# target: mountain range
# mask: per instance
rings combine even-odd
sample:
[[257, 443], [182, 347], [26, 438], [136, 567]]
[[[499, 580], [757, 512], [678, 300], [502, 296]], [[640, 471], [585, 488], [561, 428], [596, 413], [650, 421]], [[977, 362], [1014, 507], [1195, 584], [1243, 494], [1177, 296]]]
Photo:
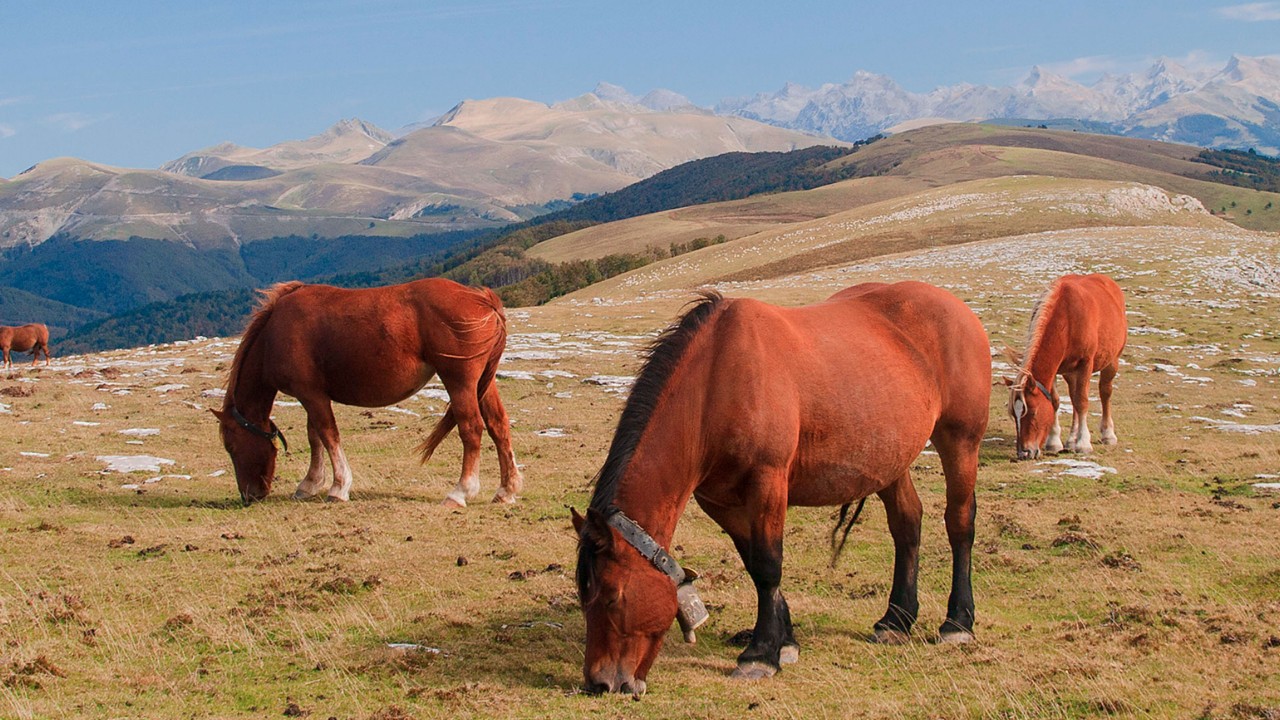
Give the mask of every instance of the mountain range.
[[433, 123], [398, 136], [358, 119], [343, 120], [315, 137], [259, 149], [224, 143], [184, 155], [155, 170], [116, 168], [70, 157], [48, 160], [0, 184], [0, 248], [33, 247], [53, 237], [100, 240], [143, 238], [178, 241], [197, 249], [234, 248], [246, 242], [276, 237], [402, 236], [505, 224], [561, 207], [583, 197], [612, 191], [684, 162], [734, 151], [783, 151], [832, 142], [828, 139], [739, 117], [720, 117], [695, 109], [648, 110], [587, 95], [553, 105], [512, 98], [464, 101]]
[[1145, 71], [1122, 75], [1105, 74], [1088, 86], [1036, 66], [1019, 84], [1004, 87], [964, 84], [942, 87], [927, 93], [911, 93], [887, 76], [859, 70], [848, 82], [811, 88], [789, 83], [777, 92], [721, 101], [714, 109], [717, 114], [755, 119], [775, 125], [850, 141], [929, 121], [1017, 120], [1043, 121], [1067, 119], [1092, 122], [1091, 129], [1115, 134], [1216, 148], [1252, 148], [1271, 155], [1280, 154], [1280, 58], [1234, 56], [1218, 71], [1194, 71], [1168, 59], [1159, 59]]

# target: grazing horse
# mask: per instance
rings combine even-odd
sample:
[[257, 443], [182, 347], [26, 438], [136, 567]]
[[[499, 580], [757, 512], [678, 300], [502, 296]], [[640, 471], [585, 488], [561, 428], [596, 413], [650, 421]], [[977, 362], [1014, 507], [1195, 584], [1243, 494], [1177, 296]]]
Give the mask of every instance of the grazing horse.
[[1100, 372], [1098, 387], [1102, 413], [1101, 440], [1105, 445], [1117, 442], [1111, 410], [1113, 382], [1119, 368], [1119, 358], [1126, 344], [1128, 330], [1123, 292], [1111, 278], [1101, 274], [1063, 276], [1054, 282], [1040, 299], [1033, 313], [1025, 356], [1006, 348], [1006, 354], [1019, 371], [1016, 379], [1004, 378], [1011, 391], [1006, 408], [1015, 424], [1017, 460], [1040, 458], [1041, 448], [1050, 453], [1065, 449], [1058, 417], [1059, 398], [1055, 386], [1055, 376], [1062, 375], [1067, 383], [1073, 411], [1070, 435], [1065, 445], [1067, 451], [1086, 453], [1093, 451], [1087, 423], [1089, 377], [1095, 372]]
[[233, 461], [239, 492], [246, 503], [266, 497], [274, 478], [277, 443], [288, 446], [270, 415], [277, 392], [296, 397], [306, 410], [311, 465], [293, 496], [301, 500], [324, 491], [323, 452], [327, 450], [334, 475], [327, 499], [348, 501], [353, 476], [340, 442], [331, 402], [367, 407], [384, 407], [410, 397], [438, 374], [451, 399], [444, 416], [418, 449], [424, 462], [453, 427], [458, 427], [464, 448], [461, 479], [443, 503], [462, 507], [479, 492], [478, 466], [482, 435], [486, 426], [498, 449], [502, 483], [494, 502], [514, 502], [523, 482], [511, 448], [508, 416], [498, 394], [495, 375], [506, 341], [506, 319], [500, 299], [489, 289], [472, 289], [444, 279], [427, 279], [394, 286], [355, 290], [291, 282], [269, 288], [245, 331], [231, 367], [222, 411], [212, 411], [219, 421], [223, 444]]
[[919, 282], [858, 284], [814, 305], [785, 309], [750, 299], [727, 299], [709, 292], [654, 342], [625, 406], [585, 516], [572, 512], [579, 539], [577, 582], [587, 628], [584, 674], [586, 690], [640, 693], [673, 619], [679, 619], [688, 642], [705, 612], [689, 584], [692, 578], [665, 550], [690, 497], [729, 534], [757, 590], [759, 611], [749, 646], [738, 656], [735, 678], [768, 677], [799, 657], [787, 603], [781, 591], [784, 526], [787, 506], [845, 506], [877, 493], [883, 501], [895, 547], [895, 563], [888, 610], [874, 626], [879, 642], [905, 642], [917, 616], [917, 573], [922, 507], [908, 470], [931, 439], [941, 459], [946, 479], [946, 525], [953, 556], [951, 593], [940, 637], [947, 642], [971, 641], [974, 615], [970, 573], [976, 506], [974, 493], [980, 444], [987, 424], [992, 366], [987, 336], [977, 317], [956, 296]]
[[34, 323], [15, 327], [0, 326], [0, 349], [3, 355], [3, 362], [6, 369], [12, 368], [11, 351], [24, 352], [30, 351], [32, 355], [32, 365], [35, 366], [40, 352], [44, 353], [46, 366], [50, 363], [48, 350], [49, 336], [48, 328], [44, 324]]

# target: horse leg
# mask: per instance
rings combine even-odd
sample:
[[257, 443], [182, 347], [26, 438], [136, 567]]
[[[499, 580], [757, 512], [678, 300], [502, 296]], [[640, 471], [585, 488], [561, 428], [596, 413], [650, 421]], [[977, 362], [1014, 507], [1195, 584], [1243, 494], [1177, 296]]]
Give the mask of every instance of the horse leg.
[[971, 438], [963, 434], [953, 435], [945, 432], [935, 434], [934, 443], [938, 450], [946, 479], [946, 499], [945, 522], [953, 557], [952, 583], [948, 604], [947, 618], [940, 629], [940, 641], [944, 643], [965, 643], [974, 640], [973, 629], [975, 613], [971, 579], [972, 549], [975, 534], [976, 504], [975, 490], [981, 437]]
[[1113, 382], [1118, 370], [1118, 366], [1114, 364], [1101, 370], [1099, 381], [1099, 394], [1102, 413], [1101, 428], [1101, 443], [1108, 445], [1116, 444], [1118, 440], [1114, 427], [1114, 423], [1111, 408], [1111, 398], [1113, 390]]
[[310, 464], [307, 472], [295, 491], [294, 498], [301, 500], [315, 496], [323, 490], [325, 480], [323, 471], [324, 447], [319, 433], [309, 420], [307, 430], [310, 452]]
[[1078, 453], [1092, 453], [1091, 437], [1088, 427], [1088, 399], [1089, 382], [1092, 371], [1091, 365], [1084, 365], [1074, 373], [1074, 382], [1069, 383], [1073, 408], [1073, 428], [1071, 449]]
[[1052, 426], [1044, 447], [1045, 451], [1051, 453], [1059, 453], [1063, 450], [1062, 431], [1058, 413], [1059, 404], [1059, 396], [1057, 395], [1056, 388], [1050, 387], [1054, 394], [1050, 398], [1053, 407], [1054, 417]]
[[12, 366], [10, 352], [10, 348], [6, 347], [2, 348], [3, 355], [4, 367], [6, 370], [11, 369]]
[[308, 433], [309, 441], [313, 433], [319, 438], [330, 459], [333, 475], [333, 482], [327, 495], [329, 501], [348, 501], [352, 482], [352, 473], [340, 443], [340, 436], [330, 401], [326, 398], [319, 400], [305, 400], [299, 398], [307, 412], [308, 420]]
[[918, 616], [917, 573], [922, 514], [922, 506], [909, 474], [904, 473], [903, 477], [878, 493], [885, 507], [889, 528], [895, 545], [895, 558], [893, 580], [887, 612], [874, 626], [876, 642], [888, 644], [901, 644], [907, 642], [912, 627]]
[[511, 442], [510, 422], [504, 406], [499, 396], [496, 383], [492, 383], [481, 399], [480, 408], [486, 428], [496, 447], [500, 466], [501, 485], [491, 502], [498, 503], [514, 503], [522, 488], [523, 478], [515, 460]]
[[770, 677], [779, 671], [781, 664], [798, 661], [799, 647], [795, 639], [788, 605], [780, 589], [783, 555], [783, 541], [786, 507], [786, 472], [776, 470], [756, 474], [747, 480], [748, 495], [743, 505], [722, 507], [699, 500], [699, 504], [731, 537], [755, 586], [757, 594], [757, 618], [749, 646], [738, 656], [733, 678], [752, 680]]
[[460, 478], [457, 485], [441, 503], [446, 506], [463, 507], [478, 494], [480, 487], [478, 468], [482, 436], [485, 430], [485, 423], [475, 391], [475, 382], [473, 378], [461, 382], [442, 378], [450, 397], [450, 411], [457, 422], [458, 431], [463, 444], [463, 458]]

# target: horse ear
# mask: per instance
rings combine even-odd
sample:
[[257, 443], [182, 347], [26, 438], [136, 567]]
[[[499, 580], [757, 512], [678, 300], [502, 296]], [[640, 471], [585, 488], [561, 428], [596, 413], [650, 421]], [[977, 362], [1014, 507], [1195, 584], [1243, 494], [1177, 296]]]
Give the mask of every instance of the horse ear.
[[1014, 383], [1013, 379], [1006, 376], [1001, 376], [992, 384], [1002, 384], [1007, 387], [1012, 387]]
[[584, 541], [590, 541], [601, 551], [608, 551], [613, 545], [613, 532], [608, 523], [608, 519], [601, 512], [589, 507], [586, 514], [585, 521], [580, 533]]
[[580, 537], [581, 537], [586, 520], [577, 510], [576, 507], [570, 506], [571, 518], [575, 533]]
[[223, 412], [213, 408], [209, 408], [209, 411], [221, 422], [227, 422], [227, 414]]

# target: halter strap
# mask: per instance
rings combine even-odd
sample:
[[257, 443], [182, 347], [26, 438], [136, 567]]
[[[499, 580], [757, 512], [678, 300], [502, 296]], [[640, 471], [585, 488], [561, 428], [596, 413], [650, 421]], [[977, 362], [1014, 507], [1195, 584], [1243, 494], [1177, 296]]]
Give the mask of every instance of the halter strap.
[[1041, 391], [1047, 399], [1052, 399], [1052, 396], [1048, 388], [1043, 384], [1032, 376], [1031, 378], [1037, 388]]
[[615, 507], [611, 509], [608, 519], [608, 524], [620, 533], [623, 539], [649, 561], [657, 569], [665, 574], [678, 586], [685, 581], [686, 573], [677, 561], [650, 535], [637, 523]]
[[272, 424], [272, 430], [268, 432], [246, 419], [233, 404], [230, 409], [230, 413], [233, 419], [239, 425], [246, 430], [257, 436], [273, 443], [278, 439], [283, 447], [286, 453], [289, 453], [287, 440], [277, 427]]

